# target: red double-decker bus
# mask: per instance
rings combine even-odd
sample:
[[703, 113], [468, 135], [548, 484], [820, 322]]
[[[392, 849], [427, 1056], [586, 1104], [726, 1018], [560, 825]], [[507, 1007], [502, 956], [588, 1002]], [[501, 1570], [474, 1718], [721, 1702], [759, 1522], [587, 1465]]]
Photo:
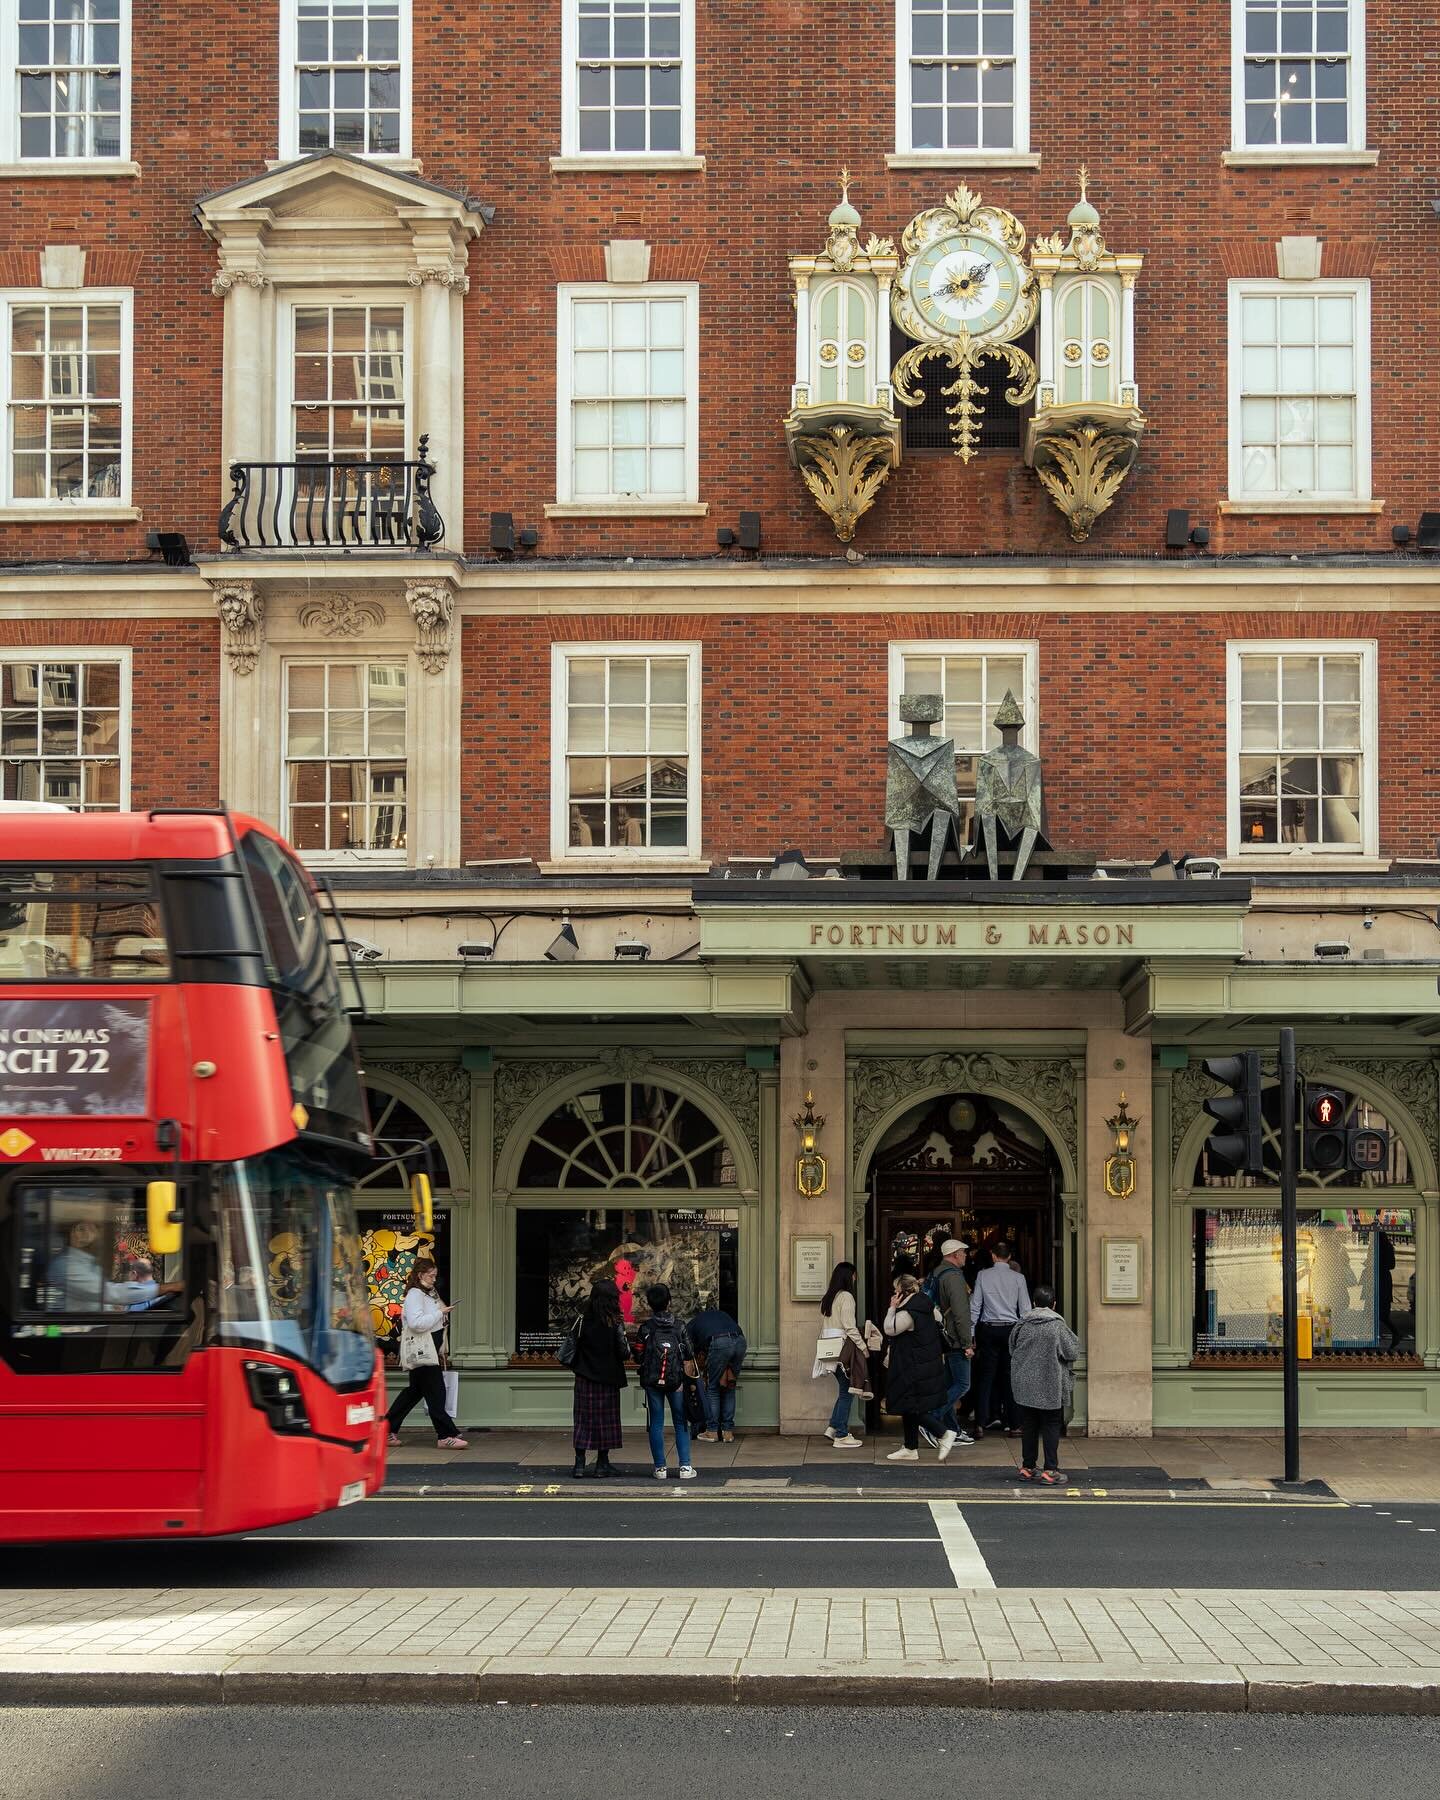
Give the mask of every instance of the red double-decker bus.
[[216, 1535], [303, 1517], [376, 1491], [384, 1475], [383, 1385], [350, 1189], [373, 1155], [354, 1041], [331, 951], [330, 908], [285, 843], [259, 821], [222, 811], [84, 815], [36, 810], [0, 811], [0, 1540]]

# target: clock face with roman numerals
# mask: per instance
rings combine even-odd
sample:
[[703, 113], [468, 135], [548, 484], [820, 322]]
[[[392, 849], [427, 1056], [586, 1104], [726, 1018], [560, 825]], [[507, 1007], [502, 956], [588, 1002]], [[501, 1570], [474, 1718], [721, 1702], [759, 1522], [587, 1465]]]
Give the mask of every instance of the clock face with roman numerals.
[[997, 242], [974, 233], [952, 232], [938, 238], [913, 259], [907, 271], [909, 296], [922, 321], [937, 335], [956, 337], [963, 326], [974, 338], [1005, 334], [999, 330], [1019, 302], [1023, 288], [1023, 274], [1010, 252]]

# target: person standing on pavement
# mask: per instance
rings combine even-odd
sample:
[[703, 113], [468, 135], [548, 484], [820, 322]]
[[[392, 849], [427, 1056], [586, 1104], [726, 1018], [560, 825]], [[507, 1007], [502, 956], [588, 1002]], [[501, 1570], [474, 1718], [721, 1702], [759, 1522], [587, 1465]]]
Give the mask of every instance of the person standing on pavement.
[[388, 1411], [389, 1443], [400, 1444], [399, 1428], [412, 1409], [423, 1400], [436, 1433], [438, 1448], [457, 1449], [468, 1447], [445, 1406], [444, 1370], [448, 1333], [448, 1316], [453, 1307], [442, 1302], [435, 1289], [439, 1271], [434, 1260], [417, 1256], [409, 1273], [402, 1311], [400, 1366], [408, 1375], [408, 1386], [396, 1396]]
[[[1013, 1328], [1010, 1337], [1010, 1377], [1015, 1399], [1020, 1409], [1022, 1445], [1021, 1477], [1050, 1486], [1063, 1485], [1067, 1479], [1058, 1466], [1058, 1444], [1065, 1411], [1073, 1390], [1073, 1366], [1082, 1346], [1054, 1306], [1055, 1294], [1043, 1284], [1035, 1289], [1033, 1309]], [[1044, 1464], [1037, 1476], [1037, 1449], [1043, 1439]]]
[[618, 1285], [607, 1276], [594, 1282], [576, 1328], [576, 1355], [570, 1367], [574, 1376], [573, 1443], [575, 1452], [574, 1477], [579, 1478], [586, 1474], [586, 1451], [598, 1452], [593, 1474], [600, 1479], [618, 1474], [609, 1461], [610, 1451], [622, 1446], [620, 1393], [628, 1384], [629, 1345], [624, 1328]]
[[666, 1479], [665, 1416], [668, 1405], [674, 1432], [680, 1480], [693, 1480], [696, 1473], [691, 1463], [691, 1446], [683, 1393], [685, 1377], [696, 1373], [693, 1349], [685, 1327], [670, 1311], [671, 1291], [665, 1284], [655, 1284], [645, 1291], [650, 1316], [640, 1325], [635, 1354], [646, 1402], [648, 1435], [656, 1479]]
[[729, 1313], [717, 1307], [709, 1307], [695, 1316], [689, 1326], [689, 1337], [703, 1381], [705, 1428], [699, 1435], [704, 1440], [733, 1442], [738, 1381], [748, 1346], [738, 1323]]
[[[948, 1378], [946, 1403], [939, 1420], [946, 1430], [954, 1430], [956, 1444], [969, 1445], [975, 1441], [961, 1426], [958, 1414], [959, 1405], [969, 1391], [971, 1380], [971, 1362], [974, 1355], [970, 1289], [963, 1274], [969, 1246], [956, 1238], [948, 1238], [941, 1244], [941, 1260], [935, 1273], [933, 1292], [935, 1306], [941, 1317], [941, 1328]], [[923, 1425], [919, 1434], [933, 1447], [938, 1447], [936, 1435]]]
[[[856, 1296], [858, 1272], [854, 1263], [840, 1262], [834, 1266], [826, 1293], [821, 1302], [821, 1337], [829, 1339], [847, 1339], [868, 1357], [868, 1346], [858, 1327]], [[849, 1376], [840, 1360], [822, 1362], [817, 1359], [814, 1374], [817, 1379], [824, 1373], [833, 1373], [839, 1389], [825, 1433], [835, 1449], [861, 1448], [863, 1440], [854, 1436], [849, 1427], [853, 1399]]]
[[994, 1245], [992, 1266], [981, 1271], [976, 1280], [972, 1300], [975, 1359], [975, 1437], [1000, 1422], [1010, 1436], [1019, 1436], [1019, 1416], [1010, 1386], [1010, 1332], [1031, 1307], [1025, 1276], [1010, 1262], [1010, 1245], [1003, 1238]]
[[[939, 1312], [914, 1275], [899, 1276], [883, 1326], [884, 1335], [892, 1340], [886, 1389], [886, 1404], [892, 1413], [898, 1412], [902, 1418], [903, 1447], [888, 1454], [887, 1461], [918, 1461], [921, 1420], [932, 1427], [943, 1423], [937, 1416], [946, 1406], [947, 1379]], [[939, 1461], [944, 1462], [953, 1448], [958, 1434], [953, 1427], [943, 1429], [936, 1444]]]

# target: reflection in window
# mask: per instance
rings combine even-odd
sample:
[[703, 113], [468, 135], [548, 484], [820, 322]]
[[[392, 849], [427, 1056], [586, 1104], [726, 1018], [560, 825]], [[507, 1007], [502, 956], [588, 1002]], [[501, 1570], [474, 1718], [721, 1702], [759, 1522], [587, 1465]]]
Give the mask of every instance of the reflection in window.
[[1361, 283], [1345, 291], [1294, 284], [1292, 293], [1276, 294], [1265, 285], [1239, 295], [1239, 343], [1231, 346], [1240, 363], [1240, 398], [1238, 487], [1231, 498], [1361, 498], [1357, 385], [1368, 377], [1362, 352]]
[[306, 155], [333, 149], [355, 155], [398, 155], [401, 151], [401, 25], [399, 0], [298, 0], [296, 46], [299, 153]]
[[384, 1191], [407, 1192], [411, 1176], [426, 1166], [420, 1150], [428, 1152], [432, 1185], [437, 1192], [451, 1189], [452, 1177], [443, 1147], [434, 1129], [408, 1103], [395, 1095], [368, 1085], [365, 1089], [377, 1159], [372, 1169], [353, 1184], [370, 1202]]
[[573, 656], [566, 659], [566, 766], [569, 846], [579, 850], [665, 848], [685, 851], [689, 836], [690, 764], [689, 668], [686, 656]]
[[899, 0], [908, 15], [908, 71], [901, 71], [909, 86], [910, 150], [1016, 149], [1017, 48], [1017, 0]]
[[1351, 0], [1246, 0], [1244, 20], [1244, 143], [1249, 146], [1344, 146], [1350, 135], [1349, 102], [1351, 71]]
[[566, 1101], [552, 1113], [530, 1140], [521, 1163], [518, 1184], [525, 1188], [656, 1189], [697, 1189], [736, 1185], [736, 1171], [731, 1153], [720, 1130], [701, 1108], [668, 1088], [647, 1082], [608, 1083]]
[[[1302, 1341], [1307, 1320], [1314, 1356], [1415, 1352], [1416, 1274], [1415, 1214], [1411, 1210], [1338, 1207], [1300, 1211], [1297, 1266]], [[1238, 1353], [1280, 1356], [1282, 1342], [1282, 1270], [1279, 1210], [1269, 1207], [1196, 1212], [1194, 1233], [1195, 1351], [1199, 1358]]]
[[114, 661], [43, 662], [4, 660], [0, 662], [0, 799], [59, 803], [81, 811], [116, 811], [121, 804], [121, 663]]
[[286, 754], [289, 838], [300, 851], [351, 850], [404, 850], [406, 839], [407, 672], [404, 663], [291, 663], [287, 668]]
[[121, 0], [18, 0], [18, 65], [20, 154], [23, 159], [116, 158], [121, 155], [123, 81]]
[[9, 311], [9, 384], [10, 502], [117, 499], [124, 491], [123, 449], [122, 308], [118, 303], [73, 303], [63, 304], [14, 304]]
[[1361, 801], [1362, 751], [1362, 657], [1349, 653], [1240, 654], [1240, 833], [1242, 846], [1303, 843], [1358, 850], [1363, 844]]
[[609, 1206], [584, 1210], [520, 1209], [516, 1219], [516, 1353], [520, 1356], [550, 1356], [581, 1309], [594, 1281], [604, 1276], [618, 1283], [623, 1321], [630, 1328], [646, 1317], [645, 1288], [660, 1282], [672, 1289], [671, 1310], [684, 1321], [710, 1306], [719, 1306], [737, 1318], [739, 1210], [726, 1208], [666, 1210]]

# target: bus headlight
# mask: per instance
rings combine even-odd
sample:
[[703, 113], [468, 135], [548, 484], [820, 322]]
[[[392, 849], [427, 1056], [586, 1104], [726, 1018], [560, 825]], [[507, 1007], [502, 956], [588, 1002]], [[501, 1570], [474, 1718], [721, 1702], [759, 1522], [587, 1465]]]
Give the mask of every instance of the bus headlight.
[[266, 1414], [271, 1429], [283, 1435], [308, 1435], [312, 1429], [298, 1379], [291, 1371], [273, 1364], [248, 1360], [243, 1364], [252, 1405]]

